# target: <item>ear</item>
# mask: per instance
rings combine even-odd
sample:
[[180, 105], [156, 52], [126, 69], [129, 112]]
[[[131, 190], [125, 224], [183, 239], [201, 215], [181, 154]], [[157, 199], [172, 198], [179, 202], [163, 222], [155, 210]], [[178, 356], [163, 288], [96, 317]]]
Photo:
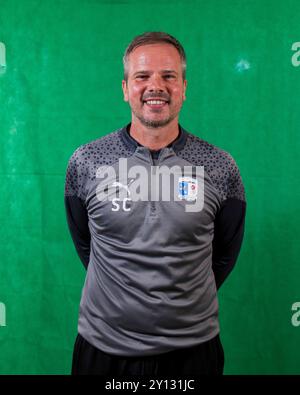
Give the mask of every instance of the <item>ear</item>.
[[122, 88], [124, 97], [124, 101], [128, 102], [129, 101], [128, 94], [128, 89], [126, 80], [122, 80]]
[[186, 100], [186, 92], [187, 84], [187, 80], [184, 80], [183, 85], [183, 100]]

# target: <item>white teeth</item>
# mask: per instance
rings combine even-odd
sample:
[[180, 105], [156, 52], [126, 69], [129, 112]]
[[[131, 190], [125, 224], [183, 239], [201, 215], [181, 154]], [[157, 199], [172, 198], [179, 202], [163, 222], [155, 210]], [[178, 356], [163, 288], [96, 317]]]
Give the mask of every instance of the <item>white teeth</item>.
[[150, 100], [146, 102], [151, 105], [154, 105], [159, 104], [157, 105], [161, 104], [164, 104], [165, 102], [164, 101], [154, 100]]

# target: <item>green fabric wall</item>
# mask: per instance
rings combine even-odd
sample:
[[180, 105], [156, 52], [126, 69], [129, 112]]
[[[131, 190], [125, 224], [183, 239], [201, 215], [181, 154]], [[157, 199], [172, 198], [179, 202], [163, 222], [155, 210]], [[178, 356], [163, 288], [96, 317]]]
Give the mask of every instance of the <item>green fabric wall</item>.
[[123, 50], [134, 36], [148, 30], [164, 30], [177, 37], [185, 47], [188, 59], [187, 77], [188, 81], [187, 99], [181, 114], [181, 123], [187, 130], [230, 152], [238, 163], [246, 189], [248, 205], [245, 239], [236, 268], [219, 292], [221, 335], [226, 355], [225, 374], [300, 374], [300, 326], [292, 325], [292, 304], [300, 300], [299, 238], [300, 198], [299, 174], [300, 162], [299, 112], [300, 100], [300, 68], [292, 65], [292, 43], [300, 41], [300, 3], [296, 0], [166, 0], [147, 2], [136, 1], [66, 0], [0, 0], [0, 42], [5, 43], [7, 67], [0, 74], [0, 297], [2, 316], [0, 331], [0, 374], [69, 374], [73, 345], [77, 329], [78, 306], [85, 273], [73, 247], [66, 223], [63, 202], [65, 172], [68, 159], [78, 146], [108, 133], [126, 124], [130, 119], [130, 111], [122, 96], [121, 87]]

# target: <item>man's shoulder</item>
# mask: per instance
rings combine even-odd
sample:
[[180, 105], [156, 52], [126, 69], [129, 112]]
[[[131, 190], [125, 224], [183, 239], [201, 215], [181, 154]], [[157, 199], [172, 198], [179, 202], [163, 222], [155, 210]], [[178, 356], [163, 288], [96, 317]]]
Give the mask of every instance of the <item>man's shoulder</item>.
[[196, 135], [186, 131], [187, 135], [187, 141], [183, 151], [192, 158], [197, 161], [203, 161], [207, 164], [211, 162], [212, 164], [221, 163], [219, 162], [229, 165], [236, 165], [233, 156], [229, 152], [218, 146], [204, 139], [199, 137]]
[[182, 156], [192, 164], [204, 166], [205, 171], [206, 171], [215, 187], [221, 195], [222, 200], [230, 197], [234, 197], [241, 200], [245, 200], [244, 188], [238, 167], [233, 157], [229, 152], [190, 133], [188, 133], [187, 141], [184, 148], [180, 154]]
[[84, 168], [88, 165], [89, 166], [93, 165], [94, 166], [111, 165], [116, 162], [119, 158], [124, 157], [128, 157], [132, 155], [132, 149], [128, 147], [124, 139], [124, 128], [120, 128], [101, 137], [81, 145], [74, 151], [69, 160], [69, 164], [77, 167]]
[[74, 195], [82, 197], [86, 197], [86, 189], [90, 182], [91, 182], [95, 179], [98, 167], [110, 165], [118, 161], [119, 157], [129, 155], [123, 142], [120, 136], [122, 129], [118, 129], [108, 134], [84, 144], [80, 145], [72, 154], [68, 162], [66, 177], [66, 184], [65, 195]]
[[78, 159], [83, 157], [87, 157], [87, 158], [101, 154], [108, 154], [113, 151], [117, 149], [118, 147], [123, 145], [121, 140], [120, 135], [122, 128], [121, 128], [88, 142], [81, 145], [72, 153], [71, 159]]

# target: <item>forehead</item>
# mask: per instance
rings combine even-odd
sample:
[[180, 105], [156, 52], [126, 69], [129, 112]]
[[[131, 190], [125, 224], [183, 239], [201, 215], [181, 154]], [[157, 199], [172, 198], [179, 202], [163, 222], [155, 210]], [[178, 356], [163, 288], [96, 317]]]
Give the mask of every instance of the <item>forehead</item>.
[[177, 50], [173, 45], [167, 44], [161, 43], [163, 44], [156, 43], [158, 44], [149, 44], [140, 46], [136, 48], [130, 53], [129, 58], [129, 72], [138, 69], [148, 70], [153, 68], [170, 69], [178, 70], [181, 66], [181, 59], [179, 54]]

